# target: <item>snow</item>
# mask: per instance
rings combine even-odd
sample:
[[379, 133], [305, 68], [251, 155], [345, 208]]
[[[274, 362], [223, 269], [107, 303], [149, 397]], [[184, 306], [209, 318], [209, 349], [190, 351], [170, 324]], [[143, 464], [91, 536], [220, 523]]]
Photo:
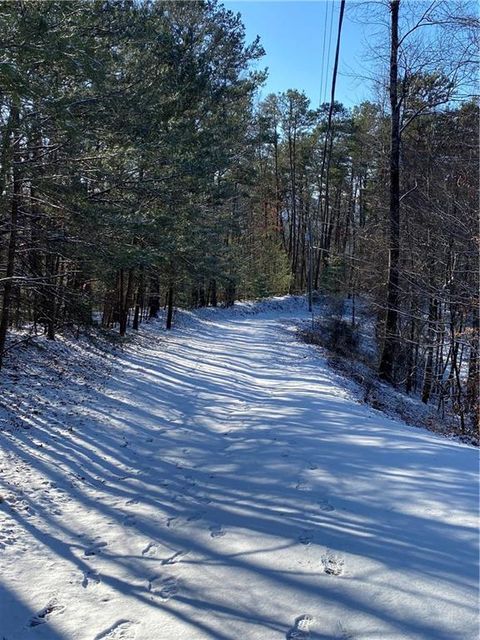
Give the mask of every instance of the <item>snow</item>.
[[342, 378], [333, 373], [314, 347], [295, 340], [295, 323], [304, 312], [301, 301], [288, 298], [266, 303], [237, 305], [234, 309], [180, 313], [177, 330], [167, 335], [156, 322], [144, 327], [140, 338], [103, 363], [109, 382], [101, 385], [102, 356], [92, 353], [86, 382], [79, 374], [43, 390], [48, 401], [25, 417], [26, 396], [18, 404], [24, 418], [0, 434], [1, 497], [0, 508], [0, 638], [7, 640], [259, 640], [289, 639], [472, 640], [477, 638], [478, 552], [478, 520], [477, 452], [474, 448], [395, 421], [359, 402]]

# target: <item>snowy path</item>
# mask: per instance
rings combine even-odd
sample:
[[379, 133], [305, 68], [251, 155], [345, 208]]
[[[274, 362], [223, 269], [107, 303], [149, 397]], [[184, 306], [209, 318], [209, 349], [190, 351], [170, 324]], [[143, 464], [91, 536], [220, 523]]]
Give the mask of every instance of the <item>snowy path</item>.
[[58, 425], [38, 419], [35, 429], [0, 437], [2, 482], [9, 486], [0, 505], [0, 638], [8, 640], [278, 640], [318, 639], [393, 640], [401, 639], [474, 640], [477, 636], [477, 455], [474, 449], [394, 422], [355, 402], [311, 347], [294, 341], [286, 313], [239, 317], [222, 311], [175, 333], [167, 344], [152, 332], [152, 344], [124, 354], [107, 391], [94, 394], [81, 416], [60, 414]]

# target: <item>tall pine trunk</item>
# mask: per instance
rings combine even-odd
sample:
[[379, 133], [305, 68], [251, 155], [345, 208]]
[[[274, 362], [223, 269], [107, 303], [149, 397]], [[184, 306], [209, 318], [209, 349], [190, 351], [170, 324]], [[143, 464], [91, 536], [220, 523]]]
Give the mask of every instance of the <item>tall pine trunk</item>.
[[5, 273], [5, 280], [3, 290], [2, 312], [0, 322], [0, 369], [2, 366], [6, 340], [11, 311], [12, 302], [13, 280], [15, 265], [19, 203], [21, 187], [21, 183], [18, 168], [15, 161], [15, 152], [14, 147], [17, 141], [19, 122], [19, 108], [15, 105], [11, 107], [11, 112], [10, 116], [12, 124], [12, 170], [13, 190], [10, 210], [9, 239], [7, 253], [7, 261]]
[[398, 337], [397, 333], [399, 294], [399, 260], [400, 238], [400, 130], [400, 102], [398, 96], [398, 53], [399, 45], [398, 22], [400, 0], [392, 0], [390, 4], [391, 12], [391, 43], [390, 66], [391, 139], [390, 156], [390, 196], [389, 219], [390, 226], [389, 237], [389, 260], [387, 294], [387, 306], [384, 343], [379, 368], [379, 374], [381, 378], [390, 383], [394, 383], [394, 363], [398, 348]]
[[119, 274], [119, 330], [120, 336], [125, 336], [126, 334], [128, 322], [128, 317], [132, 292], [133, 286], [133, 280], [134, 272], [133, 268], [129, 268], [127, 276], [127, 281], [125, 286], [125, 277], [124, 269], [120, 269]]
[[137, 289], [136, 296], [134, 315], [132, 326], [133, 330], [138, 330], [141, 319], [141, 311], [143, 308], [144, 303], [145, 287], [145, 280], [144, 267], [143, 265], [139, 267], [139, 281]]
[[472, 332], [470, 347], [470, 351], [467, 384], [467, 406], [471, 413], [474, 428], [480, 427], [480, 400], [479, 396], [480, 380], [479, 340], [480, 330], [480, 314], [478, 306], [476, 304], [473, 309]]
[[149, 300], [149, 318], [157, 318], [160, 308], [160, 283], [159, 278], [157, 274], [150, 276], [150, 282], [149, 289], [150, 293]]
[[437, 301], [432, 297], [429, 303], [428, 328], [427, 335], [427, 343], [426, 360], [423, 386], [422, 393], [422, 402], [427, 404], [429, 401], [433, 383], [433, 358], [436, 335], [437, 311]]
[[169, 330], [172, 328], [173, 313], [174, 291], [173, 284], [170, 284], [168, 289], [167, 296], [167, 306], [166, 329]]

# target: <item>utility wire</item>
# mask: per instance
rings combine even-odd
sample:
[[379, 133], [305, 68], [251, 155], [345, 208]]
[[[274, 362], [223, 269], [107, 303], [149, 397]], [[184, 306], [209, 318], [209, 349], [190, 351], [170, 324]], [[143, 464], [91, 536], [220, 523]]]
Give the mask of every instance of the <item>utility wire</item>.
[[[319, 213], [321, 213], [322, 187], [326, 167], [327, 169], [327, 184], [328, 182], [333, 139], [331, 135], [334, 104], [335, 100], [335, 94], [339, 57], [342, 27], [346, 0], [341, 0], [340, 7], [336, 46], [331, 88], [331, 93], [328, 118], [324, 146], [321, 169], [319, 184], [320, 189], [319, 198]], [[311, 215], [308, 222], [309, 260], [308, 289], [308, 296], [309, 310], [312, 314], [312, 326], [313, 323], [313, 243]], [[328, 164], [326, 164], [327, 150], [329, 158]], [[332, 11], [332, 19], [333, 17], [333, 9]]]
[[324, 81], [326, 84], [326, 79], [328, 68], [328, 66], [325, 60], [325, 55], [327, 35], [327, 30], [328, 18], [330, 3], [327, 1], [325, 4], [324, 21], [323, 36], [322, 51], [321, 62], [320, 85], [319, 102], [319, 106], [323, 105], [324, 100], [322, 100], [324, 93]]
[[326, 102], [327, 94], [327, 82], [326, 77], [327, 77], [330, 66], [331, 47], [333, 28], [333, 22], [334, 12], [335, 0], [331, 0], [331, 10], [329, 31], [328, 48], [327, 56], [326, 61], [326, 71], [325, 80], [324, 95], [323, 102]]
[[[325, 171], [328, 143], [331, 136], [333, 114], [335, 98], [336, 81], [337, 77], [339, 57], [341, 36], [345, 5], [345, 0], [341, 0], [338, 26], [337, 39], [333, 72], [332, 76], [331, 93], [328, 118], [324, 146], [324, 151], [322, 159], [322, 163], [320, 177], [320, 185], [322, 185]], [[328, 162], [328, 170], [330, 164]]]

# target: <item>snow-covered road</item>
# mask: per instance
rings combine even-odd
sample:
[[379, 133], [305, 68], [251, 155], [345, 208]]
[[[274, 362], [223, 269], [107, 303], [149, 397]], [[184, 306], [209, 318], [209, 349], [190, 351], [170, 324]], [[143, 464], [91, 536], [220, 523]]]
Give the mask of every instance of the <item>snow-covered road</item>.
[[393, 421], [357, 402], [312, 347], [295, 341], [288, 311], [245, 316], [220, 310], [188, 323], [166, 339], [152, 328], [140, 346], [123, 353], [106, 390], [87, 394], [80, 416], [59, 404], [55, 420], [37, 420], [34, 429], [0, 436], [2, 480], [9, 486], [0, 505], [0, 638], [8, 640], [246, 640], [325, 639], [386, 640], [473, 640], [477, 638], [478, 522], [477, 450]]

